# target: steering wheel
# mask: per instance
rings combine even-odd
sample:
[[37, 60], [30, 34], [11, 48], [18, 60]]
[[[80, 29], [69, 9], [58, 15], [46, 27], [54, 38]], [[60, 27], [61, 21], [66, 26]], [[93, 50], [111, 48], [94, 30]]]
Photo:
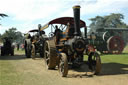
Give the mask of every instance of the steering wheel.
[[54, 32], [50, 32], [48, 35], [49, 37], [53, 37], [54, 36]]

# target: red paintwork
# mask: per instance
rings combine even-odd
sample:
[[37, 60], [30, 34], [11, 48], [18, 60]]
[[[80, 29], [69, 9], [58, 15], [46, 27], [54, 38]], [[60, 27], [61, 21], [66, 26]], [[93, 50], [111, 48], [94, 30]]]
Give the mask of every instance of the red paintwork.
[[[48, 24], [62, 24], [67, 25], [67, 23], [74, 24], [74, 18], [72, 17], [59, 17], [61, 18], [57, 18], [55, 19], [50, 21]], [[86, 23], [84, 21], [80, 20], [80, 29], [82, 27], [86, 27]]]

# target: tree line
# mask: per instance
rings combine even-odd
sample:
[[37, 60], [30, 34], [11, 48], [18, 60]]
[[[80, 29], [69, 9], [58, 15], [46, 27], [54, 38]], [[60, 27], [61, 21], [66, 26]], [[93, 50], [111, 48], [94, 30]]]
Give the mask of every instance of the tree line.
[[[124, 16], [123, 14], [117, 13], [112, 13], [112, 14], [104, 16], [97, 16], [93, 18], [88, 19], [91, 21], [91, 25], [90, 23], [89, 28], [91, 28], [89, 32], [94, 32], [97, 30], [95, 29], [108, 28], [128, 28], [128, 25], [127, 24], [123, 22]], [[23, 36], [21, 32], [17, 31], [17, 29], [13, 27], [5, 31], [5, 33], [1, 35], [0, 33], [0, 41], [2, 41], [2, 38], [7, 37], [8, 37], [8, 36], [13, 38], [13, 41], [18, 43], [22, 42], [23, 38]], [[8, 15], [4, 14], [0, 14], [0, 15], [3, 19], [3, 17], [8, 17]], [[0, 19], [1, 21], [1, 17]]]
[[[15, 42], [21, 44], [23, 41], [23, 36], [21, 32], [16, 30], [18, 29], [14, 27], [13, 27], [11, 28], [10, 28], [7, 30], [2, 34], [0, 34], [0, 42], [2, 42], [2, 41], [5, 37], [9, 37], [12, 38], [12, 42]], [[1, 18], [8, 17], [8, 15], [1, 13], [0, 12], [0, 17], [1, 17], [0, 19], [1, 21]], [[1, 25], [1, 24], [0, 23], [0, 25]]]
[[13, 27], [11, 28], [10, 28], [3, 33], [2, 36], [0, 33], [0, 39], [1, 43], [2, 41], [5, 37], [9, 37], [12, 38], [12, 42], [15, 42], [19, 44], [23, 43], [23, 34], [19, 31], [17, 31], [17, 29]]
[[112, 14], [104, 16], [97, 16], [94, 18], [90, 18], [89, 20], [91, 21], [91, 25], [90, 23], [89, 28], [91, 28], [89, 32], [96, 32], [97, 29], [110, 28], [128, 28], [128, 26], [124, 21], [123, 23], [124, 15], [119, 13], [114, 14], [116, 13], [112, 13]]

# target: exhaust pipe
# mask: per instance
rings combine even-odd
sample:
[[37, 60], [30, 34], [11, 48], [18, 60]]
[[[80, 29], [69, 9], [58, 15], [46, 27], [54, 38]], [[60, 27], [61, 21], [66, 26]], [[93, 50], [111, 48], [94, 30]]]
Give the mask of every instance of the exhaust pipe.
[[41, 35], [41, 28], [42, 28], [41, 24], [38, 24], [38, 27], [39, 35]]
[[75, 28], [74, 33], [75, 36], [79, 36], [80, 34], [80, 7], [81, 6], [77, 5], [73, 7], [74, 17], [74, 30]]

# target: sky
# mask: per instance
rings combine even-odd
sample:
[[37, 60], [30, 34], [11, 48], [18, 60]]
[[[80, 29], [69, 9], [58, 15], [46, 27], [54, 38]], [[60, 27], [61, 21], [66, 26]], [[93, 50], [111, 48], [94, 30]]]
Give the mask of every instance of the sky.
[[80, 5], [81, 7], [81, 16], [80, 18], [85, 21], [87, 26], [91, 23], [89, 20], [89, 19], [99, 15], [99, 16], [103, 16], [108, 15], [112, 13], [122, 13], [124, 16], [125, 17], [124, 21], [127, 25], [128, 23], [128, 0], [0, 0], [0, 13], [4, 13], [8, 15], [10, 17], [1, 18], [0, 23], [1, 24], [0, 27], [0, 34], [2, 34], [7, 30], [10, 28], [14, 27], [18, 29], [17, 30], [22, 32], [25, 33], [32, 29], [36, 29], [38, 26], [38, 24], [44, 25], [45, 24], [49, 22], [49, 21], [59, 17], [64, 17], [66, 16], [73, 17], [73, 12], [72, 7], [75, 5]]

